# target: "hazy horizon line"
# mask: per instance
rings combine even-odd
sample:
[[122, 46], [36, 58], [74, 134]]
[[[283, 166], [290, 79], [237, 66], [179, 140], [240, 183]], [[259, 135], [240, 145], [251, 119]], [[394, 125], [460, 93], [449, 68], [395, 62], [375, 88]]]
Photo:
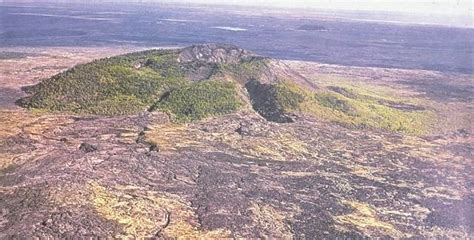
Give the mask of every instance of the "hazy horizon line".
[[[349, 11], [388, 12], [398, 13], [419, 14], [426, 15], [430, 14], [443, 15], [450, 15], [473, 16], [474, 8], [472, 3], [465, 6], [469, 8], [462, 11], [457, 9], [458, 13], [442, 7], [454, 7], [453, 3], [441, 2], [437, 3], [433, 0], [431, 4], [425, 0], [411, 1], [411, 3], [401, 1], [397, 1], [398, 5], [413, 5], [413, 8], [409, 9], [407, 7], [389, 8], [396, 3], [392, 0], [384, 1], [367, 0], [354, 3], [341, 2], [341, 0], [293, 0], [296, 4], [284, 3], [288, 0], [274, 0], [269, 3], [268, 0], [229, 0], [223, 2], [219, 0], [130, 0], [41, 0], [37, 1], [29, 0], [3, 0], [2, 3], [82, 3], [86, 4], [105, 3], [165, 3], [182, 4], [205, 5], [238, 6], [259, 7], [285, 9], [308, 9], [326, 10]], [[454, 0], [458, 3], [455, 5], [466, 4], [462, 0]], [[439, 9], [433, 8], [437, 5]], [[413, 4], [416, 4], [417, 10]], [[374, 5], [379, 5], [378, 7]]]
[[[245, 4], [234, 4], [231, 2], [220, 3], [214, 2], [198, 2], [201, 0], [186, 0], [182, 1], [178, 0], [95, 0], [41, 0], [37, 1], [25, 0], [3, 0], [0, 5], [11, 4], [35, 4], [39, 3], [54, 4], [163, 4], [187, 6], [212, 6], [228, 8], [232, 7], [244, 9], [250, 9], [253, 7], [258, 7], [258, 9], [251, 9], [256, 11], [261, 10], [277, 10], [289, 13], [299, 12], [314, 15], [328, 13], [360, 13], [383, 14], [393, 14], [390, 16], [379, 16], [382, 18], [372, 18], [369, 16], [360, 16], [353, 18], [330, 16], [334, 19], [338, 19], [356, 21], [367, 21], [405, 24], [432, 25], [467, 28], [474, 28], [474, 24], [471, 20], [473, 15], [451, 15], [436, 13], [409, 12], [383, 9], [344, 9], [325, 7], [298, 7], [300, 6], [286, 7], [277, 5], [273, 6]], [[395, 17], [424, 17], [420, 19], [392, 19]]]

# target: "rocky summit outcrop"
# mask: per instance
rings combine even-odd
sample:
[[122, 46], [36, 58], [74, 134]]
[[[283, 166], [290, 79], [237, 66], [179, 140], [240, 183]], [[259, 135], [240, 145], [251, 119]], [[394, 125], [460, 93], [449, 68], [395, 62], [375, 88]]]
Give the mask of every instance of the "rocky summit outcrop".
[[184, 63], [188, 63], [198, 61], [209, 63], [222, 64], [237, 64], [243, 61], [250, 61], [255, 58], [264, 58], [257, 55], [252, 52], [245, 50], [233, 45], [223, 44], [204, 44], [202, 45], [195, 45], [185, 48], [180, 51], [178, 61]]
[[285, 80], [293, 81], [312, 89], [316, 89], [316, 86], [279, 60], [259, 55], [247, 50], [238, 47], [234, 45], [224, 44], [212, 44], [195, 45], [184, 48], [179, 52], [178, 62], [184, 65], [188, 71], [187, 78], [194, 80], [205, 80], [209, 78], [221, 78], [229, 75], [237, 81], [244, 84], [251, 80], [257, 80], [263, 83], [269, 83], [273, 84]]

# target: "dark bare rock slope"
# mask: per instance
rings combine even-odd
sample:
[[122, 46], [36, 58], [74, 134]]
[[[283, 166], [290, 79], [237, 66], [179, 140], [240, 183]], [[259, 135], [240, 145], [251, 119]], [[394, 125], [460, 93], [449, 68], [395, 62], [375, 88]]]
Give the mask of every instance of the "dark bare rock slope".
[[0, 161], [0, 238], [78, 238], [103, 237], [136, 238], [263, 238], [329, 239], [340, 238], [443, 238], [466, 239], [473, 235], [472, 213], [473, 197], [469, 187], [472, 182], [471, 146], [472, 135], [467, 132], [441, 137], [420, 137], [374, 126], [363, 128], [322, 120], [322, 114], [336, 114], [344, 123], [362, 121], [368, 126], [369, 118], [361, 118], [362, 113], [375, 115], [378, 119], [398, 117], [397, 127], [414, 127], [404, 123], [405, 118], [422, 115], [419, 109], [396, 110], [380, 99], [349, 89], [320, 89], [278, 60], [269, 59], [232, 46], [210, 44], [175, 50], [154, 50], [98, 60], [88, 64], [80, 65], [26, 89], [30, 95], [19, 101], [20, 106], [47, 111], [21, 111], [0, 115]]

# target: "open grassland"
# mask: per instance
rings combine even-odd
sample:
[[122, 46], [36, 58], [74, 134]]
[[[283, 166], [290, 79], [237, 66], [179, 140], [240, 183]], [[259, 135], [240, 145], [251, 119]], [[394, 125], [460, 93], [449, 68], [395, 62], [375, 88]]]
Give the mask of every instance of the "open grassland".
[[[456, 131], [464, 131], [473, 132], [474, 128], [471, 123], [474, 116], [474, 110], [472, 103], [474, 94], [473, 75], [435, 72], [419, 70], [390, 69], [337, 66], [315, 63], [292, 61], [286, 63], [319, 86], [324, 87], [350, 98], [358, 100], [363, 96], [363, 101], [376, 102], [378, 106], [375, 111], [379, 112], [384, 116], [388, 112], [395, 121], [389, 128], [396, 129], [400, 126], [397, 122], [406, 124], [410, 130], [401, 132], [407, 132], [429, 134], [449, 134]], [[355, 91], [359, 93], [355, 95], [349, 91]], [[361, 104], [366, 106], [362, 109], [366, 109], [367, 104]], [[370, 112], [365, 116], [371, 116]], [[388, 124], [381, 122], [386, 126]]]
[[[395, 95], [390, 95], [387, 89], [383, 87], [374, 88], [363, 85], [352, 86], [341, 83], [333, 83], [334, 85], [327, 86], [314, 92], [308, 90], [291, 82], [282, 82], [267, 90], [268, 94], [262, 97], [262, 104], [256, 108], [265, 114], [274, 109], [278, 109], [283, 112], [297, 112], [311, 115], [321, 119], [332, 121], [349, 127], [385, 129], [390, 131], [418, 135], [427, 134], [433, 129], [433, 125], [436, 120], [436, 114], [433, 110], [426, 107], [416, 98], [402, 98]], [[263, 92], [266, 89], [259, 89], [255, 91]]]

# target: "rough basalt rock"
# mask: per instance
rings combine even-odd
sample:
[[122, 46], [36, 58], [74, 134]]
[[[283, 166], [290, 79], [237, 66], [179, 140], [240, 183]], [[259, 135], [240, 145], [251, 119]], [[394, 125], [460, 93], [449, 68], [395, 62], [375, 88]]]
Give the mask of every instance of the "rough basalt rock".
[[97, 146], [87, 143], [82, 143], [79, 148], [82, 151], [86, 153], [88, 153], [92, 152], [97, 151]]
[[234, 64], [238, 63], [242, 61], [247, 61], [259, 56], [251, 52], [237, 47], [232, 45], [222, 44], [205, 44], [201, 45], [196, 45], [185, 48], [180, 52], [179, 57], [179, 61], [183, 63], [188, 63], [198, 61], [209, 63], [226, 64]]

